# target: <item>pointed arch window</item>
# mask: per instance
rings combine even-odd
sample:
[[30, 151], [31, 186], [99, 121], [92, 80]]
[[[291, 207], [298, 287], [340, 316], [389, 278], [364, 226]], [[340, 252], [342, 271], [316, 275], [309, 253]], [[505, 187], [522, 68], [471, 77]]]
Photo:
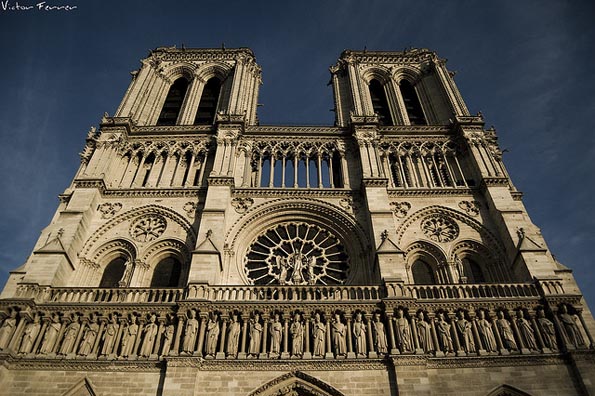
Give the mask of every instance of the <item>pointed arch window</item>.
[[188, 88], [189, 82], [185, 77], [180, 77], [171, 85], [161, 112], [157, 122], [158, 126], [176, 125], [177, 120]]
[[394, 125], [392, 119], [390, 112], [386, 95], [383, 85], [376, 79], [372, 79], [369, 84], [369, 87], [373, 110], [379, 116], [379, 125]]
[[99, 287], [106, 287], [110, 288], [119, 286], [119, 281], [123, 278], [126, 267], [126, 258], [120, 256], [113, 259], [105, 268], [100, 282]]
[[221, 88], [221, 82], [216, 76], [207, 81], [203, 90], [194, 122], [195, 125], [209, 125], [213, 124], [215, 116], [217, 110], [217, 106]]
[[470, 259], [466, 258], [465, 260], [468, 268], [469, 269], [468, 273], [470, 276], [469, 282], [472, 283], [482, 283], [486, 282], [486, 280], [482, 269], [480, 265], [476, 262]]
[[435, 279], [433, 271], [429, 264], [421, 260], [416, 260], [413, 264], [411, 269], [414, 283], [422, 285], [435, 284]]
[[151, 282], [151, 287], [177, 287], [179, 286], [181, 271], [181, 263], [177, 258], [173, 257], [166, 257], [160, 261], [157, 265], [154, 270], [153, 275]]
[[403, 79], [399, 84], [401, 94], [409, 120], [411, 125], [427, 125], [427, 123], [418, 97], [415, 89], [411, 83], [407, 80]]

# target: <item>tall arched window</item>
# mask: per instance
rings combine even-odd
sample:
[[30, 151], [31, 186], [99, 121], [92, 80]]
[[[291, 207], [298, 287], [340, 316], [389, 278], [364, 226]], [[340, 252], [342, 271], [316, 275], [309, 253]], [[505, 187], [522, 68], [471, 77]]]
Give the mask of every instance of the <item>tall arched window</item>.
[[435, 279], [433, 271], [430, 265], [423, 261], [418, 259], [413, 264], [411, 269], [414, 283], [423, 285], [432, 284], [436, 284]]
[[421, 105], [415, 89], [407, 79], [402, 79], [399, 85], [401, 94], [403, 99], [407, 114], [411, 125], [427, 125]]
[[465, 260], [467, 264], [469, 277], [472, 279], [468, 279], [469, 283], [481, 283], [486, 282], [486, 280], [482, 270], [479, 264], [476, 262], [470, 259], [466, 258]]
[[120, 256], [112, 260], [105, 268], [100, 282], [99, 287], [119, 287], [118, 283], [122, 278], [124, 274], [126, 267], [125, 265], [127, 261], [126, 258]]
[[203, 89], [202, 95], [199, 104], [194, 122], [195, 125], [209, 125], [213, 124], [217, 108], [221, 85], [221, 81], [216, 77], [209, 79]]
[[172, 84], [170, 88], [161, 112], [156, 125], [175, 125], [181, 109], [189, 83], [185, 77], [180, 77]]
[[392, 119], [386, 96], [383, 85], [376, 79], [372, 79], [369, 84], [370, 95], [371, 97], [373, 110], [379, 117], [379, 125], [394, 125]]
[[151, 287], [177, 287], [179, 286], [181, 271], [181, 264], [177, 258], [173, 257], [166, 257], [159, 262], [155, 268], [151, 282]]

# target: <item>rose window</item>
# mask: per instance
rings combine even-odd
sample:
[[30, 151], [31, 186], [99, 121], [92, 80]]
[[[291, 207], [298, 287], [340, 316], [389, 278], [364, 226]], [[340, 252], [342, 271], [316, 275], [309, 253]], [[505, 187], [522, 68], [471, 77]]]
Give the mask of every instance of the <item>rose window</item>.
[[425, 235], [430, 239], [437, 242], [449, 242], [455, 239], [459, 233], [459, 229], [456, 223], [451, 219], [441, 216], [431, 216], [421, 221], [421, 228]]
[[335, 235], [317, 226], [304, 223], [287, 223], [273, 227], [256, 238], [249, 247], [245, 260], [245, 273], [252, 284], [260, 285], [277, 284], [299, 285], [316, 284], [328, 285], [344, 283], [349, 273], [348, 257], [343, 247]]
[[161, 216], [155, 215], [144, 217], [137, 220], [131, 225], [130, 232], [132, 238], [139, 242], [148, 242], [153, 240], [157, 238], [162, 235], [166, 228], [167, 224], [165, 219]]

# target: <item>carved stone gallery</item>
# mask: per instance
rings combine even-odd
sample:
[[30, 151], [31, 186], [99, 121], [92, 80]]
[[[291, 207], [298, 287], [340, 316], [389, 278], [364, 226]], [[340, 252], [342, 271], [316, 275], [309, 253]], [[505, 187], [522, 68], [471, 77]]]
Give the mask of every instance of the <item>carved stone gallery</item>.
[[431, 50], [377, 51], [344, 51], [330, 70], [335, 119], [334, 126], [260, 126], [256, 112], [262, 72], [251, 49], [162, 48], [152, 50], [142, 62], [114, 115], [103, 114], [100, 125], [89, 129], [74, 182], [62, 195], [52, 223], [44, 229], [27, 262], [13, 271], [0, 297], [0, 389], [11, 395], [55, 394], [60, 395], [296, 395], [319, 396], [464, 394], [471, 385], [476, 395], [595, 395], [594, 320], [569, 270], [556, 260], [527, 211], [503, 164], [495, 129], [485, 129], [483, 116], [469, 113], [444, 60]]

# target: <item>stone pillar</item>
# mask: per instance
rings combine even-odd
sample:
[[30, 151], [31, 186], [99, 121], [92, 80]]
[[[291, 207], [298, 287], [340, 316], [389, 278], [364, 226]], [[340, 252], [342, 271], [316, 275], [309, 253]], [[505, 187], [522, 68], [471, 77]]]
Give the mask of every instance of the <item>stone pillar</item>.
[[19, 312], [19, 321], [10, 341], [8, 345], [7, 349], [13, 351], [18, 352], [19, 346], [20, 346], [20, 342], [25, 325], [27, 321], [27, 317], [29, 316], [27, 312]]
[[587, 346], [591, 349], [593, 349], [595, 344], [591, 334], [588, 327], [587, 326], [582, 315], [582, 310], [577, 310], [577, 315], [581, 323], [583, 329], [589, 341], [589, 346]]
[[146, 320], [143, 318], [139, 318], [138, 321], [138, 329], [137, 334], [135, 338], [134, 344], [132, 352], [129, 357], [129, 359], [135, 359], [137, 355], [139, 348], [142, 336], [142, 335]]
[[86, 318], [82, 318], [79, 330], [74, 344], [73, 349], [69, 355], [73, 358], [77, 356], [78, 351], [81, 340], [82, 337], [85, 329], [88, 325], [88, 319]]
[[326, 348], [325, 359], [333, 359], [334, 355], [332, 351], [331, 334], [331, 325], [330, 316], [331, 316], [330, 312], [325, 312], [326, 328]]
[[270, 314], [269, 316], [268, 312], [264, 312], [262, 316], [263, 316], [263, 330], [261, 338], [262, 345], [260, 346], [262, 347], [261, 352], [259, 356], [259, 358], [263, 359], [268, 357], [267, 349], [268, 329], [268, 323], [270, 319]]
[[225, 359], [225, 343], [227, 331], [227, 327], [228, 319], [223, 317], [222, 322], [222, 326], [220, 334], [220, 340], [219, 351], [216, 355], [216, 359]]
[[238, 354], [238, 359], [245, 359], [246, 357], [246, 346], [248, 327], [248, 321], [249, 317], [243, 314], [241, 315], [242, 323], [242, 332], [240, 350]]
[[[129, 325], [125, 317], [123, 316], [123, 317], [119, 318], [119, 323], [120, 323], [116, 338], [114, 345], [114, 353], [117, 357], [118, 355], [118, 349], [120, 345], [121, 340], [125, 325], [125, 323]], [[141, 329], [139, 329], [140, 333]]]
[[478, 355], [487, 355], [487, 354], [486, 350], [485, 350], [480, 336], [477, 329], [475, 317], [475, 313], [470, 313], [470, 319], [472, 327], [472, 331], [474, 339], [475, 339], [476, 347]]
[[348, 314], [347, 319], [347, 349], [348, 353], [347, 354], [347, 358], [355, 358], [355, 354], [353, 351], [352, 329], [352, 316]]
[[515, 338], [517, 339], [518, 344], [521, 354], [529, 354], [530, 352], [528, 348], [526, 346], [522, 337], [521, 336], [517, 326], [516, 319], [511, 316], [511, 324]]
[[436, 357], [440, 357], [444, 356], [444, 352], [440, 349], [440, 344], [439, 344], [435, 326], [435, 316], [433, 313], [428, 315], [430, 321], [432, 338], [434, 345], [435, 353]]
[[534, 310], [530, 309], [532, 310], [529, 310], [530, 321], [534, 331], [538, 345], [541, 349], [543, 353], [551, 353], [551, 349], [547, 348], [542, 337], [540, 329], [536, 322]]
[[410, 320], [410, 325], [412, 332], [415, 349], [415, 354], [423, 355], [424, 353], [423, 349], [420, 348], [417, 330], [417, 326], [416, 319], [412, 316]]
[[490, 310], [488, 316], [489, 314], [489, 318], [495, 338], [498, 350], [499, 350], [500, 354], [504, 355], [508, 355], [509, 351], [505, 348], [504, 349], [502, 341], [497, 327], [496, 320], [496, 315], [494, 311]]
[[192, 355], [197, 356], [202, 356], [206, 327], [206, 323], [208, 319], [208, 317], [206, 313], [201, 312], [200, 317], [200, 326], [198, 338], [198, 344], [197, 348]]
[[178, 315], [177, 327], [176, 330], [173, 349], [170, 353], [171, 356], [177, 356], [179, 353], [181, 336], [183, 327], [184, 327], [185, 315]]
[[465, 351], [461, 346], [460, 344], [460, 340], [457, 327], [456, 324], [456, 315], [456, 313], [448, 314], [450, 321], [452, 335], [454, 346], [456, 352], [456, 356], [465, 356], [467, 355]]
[[161, 345], [161, 341], [164, 329], [165, 318], [160, 317], [158, 320], [159, 321], [159, 325], [157, 334], [155, 337], [155, 339], [151, 358], [156, 358], [158, 357], [159, 349]]
[[98, 348], [99, 350], [99, 344], [102, 338], [102, 335], [106, 324], [107, 318], [101, 318], [99, 319], [100, 325], [94, 344], [93, 348], [91, 352], [92, 353], [87, 356], [88, 359], [92, 359], [96, 358], [99, 353]]
[[400, 354], [400, 353], [397, 347], [394, 328], [393, 325], [394, 325], [393, 320], [393, 314], [388, 312], [387, 317], [387, 324], [389, 336], [389, 354], [393, 355]]
[[51, 355], [54, 355], [58, 349], [63, 337], [65, 330], [68, 325], [70, 321], [69, 319], [63, 319], [61, 322], [61, 327], [58, 334], [56, 338], [56, 341], [53, 346], [51, 351]]
[[281, 356], [282, 359], [289, 358], [290, 356], [289, 346], [288, 342], [289, 336], [289, 321], [290, 321], [289, 317], [283, 319], [283, 348]]
[[312, 358], [312, 356], [310, 348], [310, 340], [311, 336], [310, 329], [310, 322], [311, 321], [306, 318], [305, 323], [305, 335], [304, 333], [305, 339], [305, 345], [303, 359], [308, 359]]
[[375, 351], [373, 338], [371, 322], [372, 320], [372, 315], [370, 314], [366, 314], [365, 317], [366, 321], [367, 331], [368, 353], [368, 357], [371, 358], [377, 358], [378, 356], [376, 351]]

